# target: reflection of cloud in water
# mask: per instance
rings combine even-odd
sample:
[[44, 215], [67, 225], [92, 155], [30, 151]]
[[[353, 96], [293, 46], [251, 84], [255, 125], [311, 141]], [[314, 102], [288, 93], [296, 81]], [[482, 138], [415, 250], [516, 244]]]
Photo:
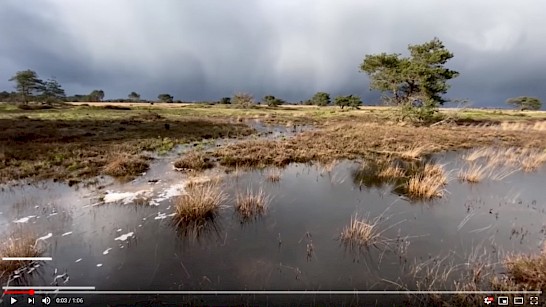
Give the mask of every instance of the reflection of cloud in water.
[[[237, 280], [240, 281], [241, 285], [252, 289], [266, 289], [272, 278], [272, 276], [275, 271], [280, 269], [278, 263], [274, 263], [272, 259], [264, 258], [252, 258], [250, 259], [242, 257], [235, 265], [235, 272]], [[289, 270], [291, 275], [292, 272], [291, 267]], [[285, 270], [290, 267], [284, 267]]]

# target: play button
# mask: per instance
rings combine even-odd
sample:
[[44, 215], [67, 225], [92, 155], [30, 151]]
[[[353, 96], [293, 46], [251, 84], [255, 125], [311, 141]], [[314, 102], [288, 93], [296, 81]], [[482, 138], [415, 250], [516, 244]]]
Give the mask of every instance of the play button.
[[10, 301], [12, 305], [15, 304], [18, 300], [13, 297], [12, 298], [11, 296]]

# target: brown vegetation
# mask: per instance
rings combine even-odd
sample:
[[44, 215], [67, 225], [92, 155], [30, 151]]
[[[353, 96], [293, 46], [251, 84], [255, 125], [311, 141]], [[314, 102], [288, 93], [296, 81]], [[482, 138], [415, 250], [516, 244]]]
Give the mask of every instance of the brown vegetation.
[[482, 165], [475, 163], [473, 163], [468, 166], [460, 170], [459, 171], [458, 176], [459, 180], [464, 181], [466, 181], [472, 183], [477, 183], [481, 181], [485, 178], [487, 177], [488, 172], [490, 169], [490, 165]]
[[[218, 157], [221, 165], [232, 167], [238, 166], [265, 167], [270, 165], [283, 166], [293, 162], [302, 162], [317, 161], [325, 163], [338, 159], [349, 159], [368, 158], [375, 159], [379, 156], [389, 156], [396, 155], [414, 158], [417, 154], [421, 155], [439, 151], [471, 148], [500, 142], [508, 146], [529, 147], [546, 147], [546, 138], [539, 132], [527, 132], [486, 130], [476, 127], [444, 126], [426, 127], [403, 127], [396, 125], [347, 121], [347, 122], [331, 124], [320, 130], [304, 132], [292, 138], [284, 140], [250, 140], [218, 148], [212, 155]], [[419, 142], [426, 144], [415, 145]]]
[[340, 239], [346, 244], [351, 247], [363, 247], [371, 245], [377, 243], [380, 238], [380, 232], [378, 228], [380, 217], [372, 220], [365, 218], [359, 218], [356, 213], [351, 219], [349, 225], [345, 227], [340, 236]]
[[[94, 107], [79, 107], [75, 109], [70, 109], [57, 118], [58, 110], [32, 111], [33, 112], [52, 112], [44, 114], [40, 113], [40, 118], [29, 111], [25, 111], [28, 116], [23, 118], [17, 118], [17, 113], [8, 117], [0, 112], [0, 176], [0, 182], [28, 178], [43, 179], [50, 178], [63, 180], [88, 178], [110, 170], [116, 170], [118, 165], [108, 165], [119, 152], [129, 156], [136, 156], [147, 150], [159, 150], [171, 148], [174, 144], [210, 139], [248, 135], [253, 132], [248, 126], [219, 119], [204, 120], [186, 116], [179, 116], [166, 118], [150, 112], [102, 110], [98, 110]], [[86, 114], [94, 116], [90, 118]]]
[[250, 187], [244, 192], [236, 192], [236, 209], [243, 219], [249, 219], [256, 216], [261, 215], [266, 211], [270, 201], [270, 197], [261, 189], [254, 191]]
[[200, 151], [191, 151], [184, 154], [183, 157], [177, 160], [174, 165], [177, 169], [196, 171], [202, 171], [214, 167], [214, 163]]
[[506, 282], [513, 287], [524, 290], [546, 290], [546, 250], [537, 255], [519, 255], [508, 257], [504, 263], [508, 274]]
[[270, 169], [268, 172], [266, 177], [267, 181], [275, 183], [280, 181], [282, 173], [280, 169], [274, 168], [276, 169]]
[[144, 157], [136, 156], [137, 157], [123, 153], [118, 153], [113, 156], [111, 160], [104, 168], [103, 172], [108, 175], [115, 177], [131, 177], [136, 176], [146, 171], [149, 167], [148, 163]]
[[[36, 257], [41, 254], [41, 250], [36, 245], [36, 237], [29, 233], [21, 233], [21, 234], [9, 237], [0, 247], [0, 257]], [[27, 266], [31, 262], [27, 260], [23, 261], [0, 261], [0, 277], [4, 277], [12, 273], [18, 269]]]
[[214, 218], [218, 210], [227, 199], [227, 195], [222, 190], [218, 182], [212, 181], [204, 183], [186, 186], [186, 191], [175, 200], [175, 221], [178, 226], [186, 226], [195, 223]]
[[444, 187], [447, 183], [448, 180], [442, 165], [431, 163], [425, 163], [424, 165], [420, 165], [412, 171], [404, 185], [404, 194], [410, 198], [415, 199], [421, 199], [426, 200], [443, 196], [444, 192]]

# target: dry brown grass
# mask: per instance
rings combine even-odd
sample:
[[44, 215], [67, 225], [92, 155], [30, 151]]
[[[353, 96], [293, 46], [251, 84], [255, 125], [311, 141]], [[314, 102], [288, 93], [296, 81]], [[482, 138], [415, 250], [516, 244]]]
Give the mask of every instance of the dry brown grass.
[[534, 290], [546, 290], [546, 251], [544, 251], [537, 255], [521, 255], [509, 256], [504, 262], [508, 275], [508, 282], [519, 289]]
[[[313, 161], [324, 163], [334, 160], [369, 158], [376, 159], [378, 155], [391, 156], [402, 151], [402, 155], [413, 159], [419, 154], [451, 150], [490, 146], [496, 143], [509, 147], [546, 147], [546, 138], [537, 132], [500, 131], [476, 127], [446, 126], [424, 127], [403, 127], [381, 123], [364, 123], [345, 119], [344, 122], [334, 121], [320, 130], [304, 132], [285, 140], [250, 140], [217, 148], [212, 155], [218, 158], [221, 165], [232, 167], [239, 166], [264, 167], [272, 165], [283, 166], [293, 162], [302, 163]], [[421, 140], [426, 140], [427, 145], [420, 146], [414, 145]]]
[[377, 175], [379, 178], [386, 179], [395, 179], [399, 178], [404, 177], [406, 173], [405, 170], [398, 166], [391, 164], [386, 164], [385, 166], [381, 168]]
[[204, 183], [186, 186], [186, 191], [175, 200], [175, 215], [174, 217], [177, 225], [187, 225], [197, 221], [201, 221], [213, 218], [216, 213], [227, 199], [227, 195], [222, 190], [220, 184], [213, 181]]
[[481, 181], [487, 177], [487, 175], [490, 171], [490, 166], [486, 165], [485, 166], [480, 164], [474, 163], [473, 163], [468, 166], [459, 170], [458, 175], [459, 180], [468, 182], [473, 183], [477, 183]]
[[538, 121], [533, 123], [521, 122], [503, 122], [499, 125], [495, 126], [492, 126], [492, 128], [497, 129], [499, 129], [503, 131], [546, 131], [546, 121]]
[[266, 180], [270, 182], [276, 183], [280, 181], [281, 179], [282, 173], [280, 169], [276, 168], [274, 169], [270, 169], [267, 174], [266, 176]]
[[444, 186], [447, 182], [447, 178], [441, 165], [433, 164], [426, 164], [422, 171], [418, 172], [415, 174], [411, 175], [406, 185], [406, 193], [408, 197], [415, 199], [422, 199], [426, 200], [438, 197], [442, 197], [444, 193]]
[[206, 157], [204, 153], [200, 151], [191, 151], [186, 153], [183, 157], [177, 160], [174, 164], [175, 168], [185, 170], [198, 171], [202, 171], [214, 167], [214, 163], [209, 159], [211, 158]]
[[[0, 257], [36, 257], [40, 255], [41, 251], [36, 244], [36, 236], [30, 233], [20, 233], [20, 234], [9, 237], [7, 241], [0, 246]], [[17, 270], [30, 264], [30, 261], [6, 261], [0, 260], [0, 276], [7, 276]]]
[[527, 172], [531, 172], [536, 170], [541, 167], [545, 162], [546, 164], [546, 149], [541, 151], [542, 150], [534, 150], [528, 149], [526, 150], [525, 150], [521, 159], [521, 166], [523, 170]]
[[426, 145], [417, 145], [413, 144], [412, 146], [405, 150], [398, 152], [398, 154], [401, 158], [406, 159], [414, 159], [412, 160], [420, 159], [424, 153], [430, 151], [430, 146]]
[[[521, 169], [526, 172], [531, 172], [536, 170], [546, 163], [546, 150], [539, 148], [525, 148], [509, 147], [495, 148], [489, 147], [487, 148], [478, 148], [465, 155], [463, 158], [468, 161], [473, 162], [466, 168], [460, 171], [459, 178], [466, 181], [473, 182], [478, 182], [487, 177], [494, 178], [504, 178], [510, 174]], [[482, 165], [476, 162], [481, 159]]]
[[244, 192], [236, 192], [236, 209], [243, 219], [248, 219], [264, 214], [266, 211], [270, 202], [270, 197], [261, 189], [254, 191], [250, 187]]
[[149, 112], [134, 109], [126, 111], [99, 109], [95, 107], [74, 107], [51, 110], [4, 112], [0, 103], [0, 149], [3, 149], [3, 159], [0, 159], [0, 182], [29, 178], [38, 180], [45, 179], [56, 179], [64, 181], [71, 179], [87, 179], [104, 173], [105, 168], [119, 152], [136, 157], [144, 151], [164, 151], [174, 145], [208, 139], [245, 136], [250, 134], [254, 131], [246, 125], [235, 123], [228, 117], [218, 118], [197, 116], [191, 111], [170, 109], [166, 112], [156, 108], [161, 117], [152, 120], [138, 116]]
[[340, 236], [340, 239], [346, 244], [352, 247], [363, 247], [367, 246], [372, 245], [380, 240], [381, 234], [378, 228], [379, 223], [380, 219], [378, 218], [371, 220], [367, 218], [359, 218], [356, 213], [351, 219], [349, 225], [345, 227]]
[[149, 165], [147, 161], [143, 157], [137, 156], [136, 157], [125, 153], [118, 153], [113, 155], [110, 161], [104, 168], [104, 173], [111, 176], [116, 177], [126, 177], [137, 176], [144, 172], [148, 169]]

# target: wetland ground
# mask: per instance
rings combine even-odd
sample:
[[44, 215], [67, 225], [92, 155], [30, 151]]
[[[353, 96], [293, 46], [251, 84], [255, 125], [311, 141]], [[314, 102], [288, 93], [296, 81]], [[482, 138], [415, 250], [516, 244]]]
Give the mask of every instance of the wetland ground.
[[[346, 111], [328, 107], [259, 107], [244, 109], [217, 106], [112, 104], [72, 105], [43, 110], [23, 110], [0, 104], [0, 229], [7, 239], [3, 246], [30, 240], [37, 253], [54, 258], [52, 262], [24, 263], [16, 269], [2, 267], [3, 282], [12, 285], [96, 285], [99, 290], [501, 290], [546, 290], [544, 273], [546, 228], [546, 198], [543, 192], [546, 180], [546, 113], [497, 110], [441, 110], [451, 119], [433, 126], [414, 126], [397, 122], [394, 109], [374, 107]], [[311, 304], [332, 303], [342, 299], [345, 305], [371, 305], [403, 301], [425, 306], [444, 300], [448, 305], [465, 306], [475, 303], [483, 296], [365, 297], [352, 295], [345, 297], [286, 297], [285, 303], [294, 300]], [[187, 217], [198, 216], [187, 203], [211, 204], [203, 187], [210, 184], [222, 194], [190, 224]], [[273, 296], [229, 297], [230, 304], [272, 304]], [[184, 296], [188, 304], [222, 300], [218, 297]], [[133, 296], [120, 298], [120, 302], [153, 299]], [[182, 211], [186, 219], [176, 219]], [[411, 193], [413, 188], [425, 193]]]

